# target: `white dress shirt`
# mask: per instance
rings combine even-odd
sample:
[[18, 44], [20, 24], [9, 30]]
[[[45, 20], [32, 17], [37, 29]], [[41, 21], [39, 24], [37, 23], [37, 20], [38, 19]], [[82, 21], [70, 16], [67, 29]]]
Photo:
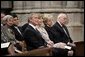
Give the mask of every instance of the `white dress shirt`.
[[34, 24], [29, 23], [30, 27], [31, 25], [36, 31], [36, 26], [32, 25]]

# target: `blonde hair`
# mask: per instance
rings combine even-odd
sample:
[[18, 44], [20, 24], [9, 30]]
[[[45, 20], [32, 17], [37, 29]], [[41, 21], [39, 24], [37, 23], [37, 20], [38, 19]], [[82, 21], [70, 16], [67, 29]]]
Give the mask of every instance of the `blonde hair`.
[[[43, 14], [43, 21], [46, 26], [48, 21], [48, 20], [52, 20], [53, 22], [53, 16], [50, 14]], [[53, 23], [52, 24], [53, 26]]]
[[43, 14], [43, 18], [52, 19], [54, 17], [50, 14]]
[[50, 14], [44, 14], [42, 15], [43, 21], [46, 21], [50, 19], [52, 20], [53, 18], [54, 17]]

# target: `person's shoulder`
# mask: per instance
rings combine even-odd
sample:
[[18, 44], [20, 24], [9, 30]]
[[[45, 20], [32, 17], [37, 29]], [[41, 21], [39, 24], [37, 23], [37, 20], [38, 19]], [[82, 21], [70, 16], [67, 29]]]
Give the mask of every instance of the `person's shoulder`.
[[27, 23], [23, 24], [26, 25], [30, 25]]
[[32, 28], [28, 23], [28, 25], [25, 30], [32, 30]]
[[57, 22], [51, 27], [58, 27], [59, 25], [59, 23]]
[[29, 25], [27, 24], [29, 23], [25, 23], [25, 24], [21, 26], [23, 27]]

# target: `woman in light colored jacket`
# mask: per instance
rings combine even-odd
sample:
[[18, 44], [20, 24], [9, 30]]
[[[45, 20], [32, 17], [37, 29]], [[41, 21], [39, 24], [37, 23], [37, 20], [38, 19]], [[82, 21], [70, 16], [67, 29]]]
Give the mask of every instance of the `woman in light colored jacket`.
[[43, 19], [41, 18], [38, 23], [37, 28], [36, 26], [37, 30], [41, 33], [43, 39], [47, 42], [47, 46], [50, 47], [52, 47], [54, 45], [53, 41], [51, 41], [47, 32], [44, 27]]

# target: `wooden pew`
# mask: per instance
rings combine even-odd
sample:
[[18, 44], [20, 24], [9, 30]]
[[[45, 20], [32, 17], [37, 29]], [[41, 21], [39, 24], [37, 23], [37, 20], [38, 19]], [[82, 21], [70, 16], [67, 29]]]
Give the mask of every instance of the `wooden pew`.
[[76, 49], [75, 56], [84, 56], [84, 41], [78, 41], [80, 42], [75, 42], [76, 46]]
[[9, 56], [51, 56], [52, 54], [52, 48], [50, 48], [46, 47], [46, 48], [37, 49], [30, 51], [25, 51], [22, 53], [17, 53], [13, 55], [6, 55]]

